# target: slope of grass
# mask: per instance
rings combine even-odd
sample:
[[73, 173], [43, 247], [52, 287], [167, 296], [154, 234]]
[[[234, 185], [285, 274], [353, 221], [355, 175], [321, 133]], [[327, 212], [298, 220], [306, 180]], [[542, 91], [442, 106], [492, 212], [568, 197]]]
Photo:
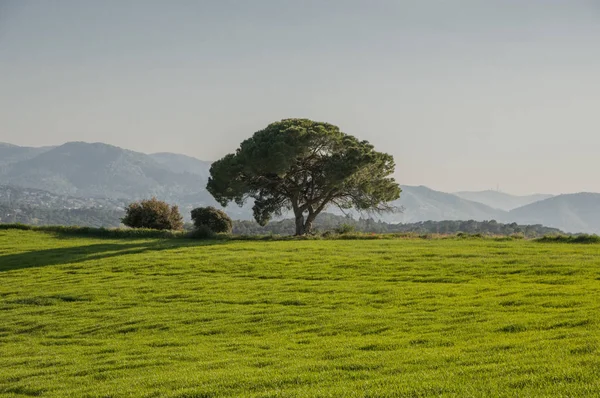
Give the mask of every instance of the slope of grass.
[[521, 240], [503, 241], [478, 239], [416, 240], [208, 241], [141, 239], [104, 239], [53, 235], [36, 231], [0, 230], [0, 395], [10, 397], [38, 396], [59, 397], [433, 397], [530, 396], [579, 397], [600, 395], [599, 337], [600, 245], [551, 244]]

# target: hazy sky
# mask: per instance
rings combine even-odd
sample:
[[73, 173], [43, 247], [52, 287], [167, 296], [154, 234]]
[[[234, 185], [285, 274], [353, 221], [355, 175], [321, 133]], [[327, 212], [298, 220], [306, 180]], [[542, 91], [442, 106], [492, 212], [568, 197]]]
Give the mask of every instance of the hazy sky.
[[309, 0], [114, 1], [0, 0], [0, 141], [30, 146], [53, 145], [75, 140], [107, 143], [145, 152], [172, 151], [212, 161], [236, 149], [240, 141], [274, 120], [291, 117], [306, 117], [339, 125], [344, 131], [372, 142], [378, 149], [395, 155], [399, 183], [426, 186], [447, 191], [497, 188], [510, 193], [600, 191], [600, 0], [483, 0], [475, 1]]

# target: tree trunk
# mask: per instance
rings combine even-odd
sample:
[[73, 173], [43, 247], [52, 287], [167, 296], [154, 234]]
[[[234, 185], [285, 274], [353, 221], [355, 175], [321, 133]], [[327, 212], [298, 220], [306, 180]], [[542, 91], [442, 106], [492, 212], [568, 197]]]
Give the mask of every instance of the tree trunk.
[[312, 230], [312, 226], [313, 222], [318, 214], [318, 213], [309, 208], [309, 213], [305, 221], [304, 217], [303, 212], [299, 210], [295, 210], [295, 217], [296, 231], [295, 235], [300, 236], [310, 234]]
[[301, 236], [305, 234], [305, 230], [304, 217], [302, 213], [303, 212], [297, 212], [296, 215], [295, 221], [296, 227], [296, 231], [295, 235], [297, 236]]
[[312, 225], [318, 213], [316, 213], [311, 209], [309, 209], [309, 213], [304, 224], [304, 233], [309, 235], [312, 231]]
[[309, 234], [311, 233], [312, 229], [312, 221], [307, 218], [307, 219], [304, 225], [304, 234], [308, 235]]

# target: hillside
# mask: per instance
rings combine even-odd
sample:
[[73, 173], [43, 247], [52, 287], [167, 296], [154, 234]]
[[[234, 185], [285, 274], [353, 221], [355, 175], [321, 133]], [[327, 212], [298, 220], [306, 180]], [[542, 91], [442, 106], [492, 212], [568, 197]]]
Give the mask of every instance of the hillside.
[[517, 219], [523, 223], [542, 223], [547, 226], [558, 228], [571, 233], [583, 232], [600, 234], [600, 194], [596, 193], [578, 193], [561, 195], [512, 210], [509, 214], [510, 218]]
[[507, 211], [539, 201], [547, 199], [554, 195], [542, 194], [538, 194], [522, 196], [512, 195], [506, 193], [490, 190], [485, 191], [466, 191], [453, 193], [455, 195], [468, 200], [481, 203], [493, 208]]
[[51, 147], [23, 147], [10, 144], [6, 143], [0, 143], [0, 173], [6, 165], [24, 160], [31, 159], [38, 155], [53, 148]]
[[15, 206], [27, 206], [45, 209], [57, 209], [61, 208], [68, 209], [94, 208], [123, 209], [127, 204], [126, 200], [103, 198], [77, 197], [57, 194], [51, 192], [38, 189], [7, 185], [0, 185], [0, 203], [8, 207]]
[[117, 227], [121, 226], [120, 220], [124, 215], [124, 211], [112, 208], [102, 208], [98, 207], [88, 208], [43, 208], [30, 206], [26, 205], [18, 207], [8, 207], [7, 205], [0, 203], [0, 224], [15, 224], [13, 223], [32, 225], [53, 225], [70, 226], [93, 227]]
[[[183, 155], [164, 153], [149, 155], [101, 143], [70, 142], [57, 147], [41, 148], [34, 154], [27, 148], [6, 145], [14, 161], [6, 161], [5, 166], [0, 168], [0, 184], [42, 190], [58, 195], [76, 197], [83, 199], [104, 199], [128, 202], [154, 196], [180, 206], [185, 217], [191, 209], [198, 206], [220, 206], [205, 189], [210, 163]], [[252, 214], [248, 205], [243, 208], [233, 205], [226, 208], [231, 217], [238, 219], [250, 219]]]
[[403, 212], [384, 216], [384, 220], [390, 222], [396, 222], [409, 223], [421, 221], [462, 220], [475, 220], [480, 221], [493, 219], [499, 221], [505, 219], [506, 213], [500, 210], [492, 208], [486, 205], [461, 198], [454, 195], [433, 190], [423, 186], [402, 186], [403, 191], [399, 200], [393, 203], [403, 208]]
[[37, 189], [0, 185], [0, 223], [19, 223], [35, 225], [73, 225], [95, 227], [118, 227], [124, 214], [123, 210], [128, 201], [103, 198], [85, 198], [54, 194], [54, 193]]
[[200, 203], [215, 203], [204, 189], [205, 182], [201, 176], [188, 173], [178, 173], [172, 171], [148, 155], [100, 143], [70, 142], [43, 152], [32, 158], [11, 163], [0, 176], [0, 183], [16, 185], [44, 190], [63, 195], [83, 197], [102, 197], [135, 200], [147, 197], [155, 196], [161, 199], [178, 202], [181, 197], [193, 196]]
[[201, 160], [188, 156], [179, 154], [163, 152], [164, 153], [155, 153], [150, 155], [153, 159], [173, 172], [178, 173], [189, 173], [197, 175], [201, 177], [203, 181], [208, 181], [211, 162]]

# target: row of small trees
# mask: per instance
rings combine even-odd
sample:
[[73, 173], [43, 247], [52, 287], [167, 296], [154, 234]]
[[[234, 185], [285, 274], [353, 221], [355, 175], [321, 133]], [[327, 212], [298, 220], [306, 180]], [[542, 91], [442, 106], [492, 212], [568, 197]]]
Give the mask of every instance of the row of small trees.
[[[152, 197], [152, 199], [131, 203], [125, 210], [125, 215], [120, 221], [125, 225], [132, 228], [145, 228], [161, 230], [182, 230], [184, 225], [178, 206], [174, 205], [172, 206], [165, 202]], [[196, 230], [207, 231], [214, 233], [230, 233], [232, 230], [232, 221], [224, 212], [213, 207], [202, 207], [191, 210], [191, 215]]]

